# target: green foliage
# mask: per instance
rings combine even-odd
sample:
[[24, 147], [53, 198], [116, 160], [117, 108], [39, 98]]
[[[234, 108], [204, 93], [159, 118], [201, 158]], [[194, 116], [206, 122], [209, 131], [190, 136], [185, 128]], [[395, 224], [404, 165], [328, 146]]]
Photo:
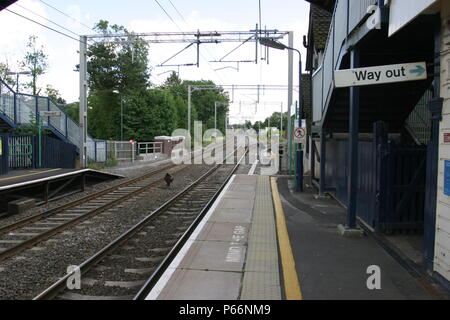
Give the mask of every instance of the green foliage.
[[15, 80], [9, 75], [6, 73], [11, 71], [8, 64], [6, 63], [0, 62], [0, 79], [1, 79], [7, 83], [11, 87], [15, 85]]
[[31, 89], [33, 95], [37, 95], [39, 92], [37, 86], [37, 81], [40, 76], [45, 73], [48, 67], [48, 56], [44, 52], [42, 47], [38, 47], [36, 42], [37, 36], [30, 36], [27, 45], [27, 52], [25, 53], [24, 60], [20, 63], [22, 68], [23, 68], [30, 72], [32, 78], [31, 82], [25, 84], [25, 87]]
[[124, 27], [116, 25], [110, 25], [108, 21], [102, 20], [96, 26], [97, 30], [105, 34], [120, 33], [124, 35], [115, 42], [103, 42], [92, 45], [88, 52], [88, 69], [90, 93], [88, 99], [89, 110], [88, 115], [89, 123], [88, 127], [91, 134], [98, 139], [120, 140], [121, 134], [121, 114], [123, 114], [124, 140], [134, 138], [135, 131], [138, 131], [134, 123], [139, 122], [141, 103], [145, 103], [146, 92], [149, 85], [148, 56], [148, 46], [146, 42], [132, 33], [128, 32]]
[[39, 133], [39, 129], [38, 125], [36, 121], [36, 115], [34, 112], [30, 112], [29, 116], [30, 118], [30, 123], [28, 124], [23, 125], [15, 129], [15, 133], [20, 135], [21, 134], [31, 134], [36, 135]]
[[45, 96], [46, 96], [50, 98], [55, 102], [59, 104], [66, 104], [66, 100], [64, 100], [61, 96], [59, 91], [51, 86], [52, 85], [47, 85], [46, 89], [45, 90]]
[[[271, 127], [275, 127], [281, 130], [281, 112], [275, 112], [268, 118], [263, 122], [263, 127]], [[288, 116], [287, 112], [285, 113], [283, 113], [283, 130], [287, 130], [286, 129], [288, 125]]]
[[77, 102], [69, 104], [67, 104], [62, 106], [63, 111], [73, 120], [77, 123], [79, 122], [79, 103]]
[[[152, 141], [156, 135], [171, 135], [174, 130], [180, 128], [187, 128], [188, 104], [188, 85], [214, 85], [213, 81], [182, 81], [176, 73], [172, 73], [162, 86], [151, 88], [149, 80], [150, 74], [148, 67], [148, 46], [145, 41], [121, 26], [111, 25], [108, 21], [102, 20], [96, 26], [96, 30], [105, 34], [122, 34], [124, 37], [116, 38], [114, 42], [102, 42], [91, 45], [88, 52], [89, 95], [88, 100], [89, 109], [88, 114], [89, 123], [88, 128], [91, 135], [98, 139], [119, 140], [121, 136], [121, 125], [123, 121], [123, 140]], [[224, 131], [225, 127], [225, 115], [228, 110], [227, 104], [229, 100], [221, 88], [216, 90], [194, 90], [192, 96], [191, 127], [196, 120], [202, 121], [205, 129], [214, 128], [214, 118], [215, 102], [219, 102], [217, 110], [218, 129]], [[74, 113], [73, 118], [77, 120], [77, 106], [72, 106], [67, 111]]]

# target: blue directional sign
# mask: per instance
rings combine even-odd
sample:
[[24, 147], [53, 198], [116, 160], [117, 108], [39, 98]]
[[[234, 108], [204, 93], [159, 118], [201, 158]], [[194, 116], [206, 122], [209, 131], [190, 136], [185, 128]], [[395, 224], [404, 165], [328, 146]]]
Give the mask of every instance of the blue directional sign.
[[444, 194], [448, 196], [450, 196], [450, 161], [448, 160], [445, 161], [444, 170]]

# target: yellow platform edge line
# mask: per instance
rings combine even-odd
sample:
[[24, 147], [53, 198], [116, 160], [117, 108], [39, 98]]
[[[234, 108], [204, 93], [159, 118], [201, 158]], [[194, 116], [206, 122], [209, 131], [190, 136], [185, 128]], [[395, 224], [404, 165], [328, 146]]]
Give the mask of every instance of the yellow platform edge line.
[[288, 300], [303, 300], [300, 284], [297, 274], [295, 263], [286, 223], [285, 216], [277, 186], [277, 178], [271, 177], [272, 195], [274, 204], [276, 219], [278, 239], [282, 263], [283, 275], [286, 298]]
[[0, 179], [0, 181], [5, 181], [14, 179], [19, 178], [35, 175], [45, 173], [47, 173], [60, 170], [62, 169], [53, 169], [49, 170], [43, 171], [31, 173], [18, 176], [11, 177], [5, 178]]

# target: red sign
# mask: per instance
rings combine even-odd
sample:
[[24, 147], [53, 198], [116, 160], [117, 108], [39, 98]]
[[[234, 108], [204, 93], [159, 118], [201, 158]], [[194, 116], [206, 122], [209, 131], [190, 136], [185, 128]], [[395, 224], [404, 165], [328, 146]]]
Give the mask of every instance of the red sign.
[[450, 133], [444, 133], [444, 143], [450, 143]]
[[294, 132], [294, 138], [297, 139], [301, 139], [305, 137], [306, 133], [304, 129], [302, 128], [297, 128]]

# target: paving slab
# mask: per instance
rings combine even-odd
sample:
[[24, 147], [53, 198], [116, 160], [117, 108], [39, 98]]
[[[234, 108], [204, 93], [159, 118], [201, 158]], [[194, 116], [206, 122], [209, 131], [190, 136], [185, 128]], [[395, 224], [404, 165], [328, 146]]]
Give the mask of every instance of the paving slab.
[[242, 272], [244, 264], [246, 248], [244, 245], [236, 244], [229, 242], [203, 241], [199, 241], [194, 243], [184, 260], [183, 260], [178, 268], [194, 270], [209, 270], [231, 272]]
[[247, 242], [248, 237], [248, 233], [250, 229], [250, 223], [240, 223], [218, 222], [208, 222], [205, 226], [202, 231], [199, 235], [197, 239], [200, 241], [213, 241], [230, 242], [230, 234], [232, 234], [233, 241], [239, 240], [240, 241]]
[[157, 298], [159, 300], [237, 300], [239, 293], [239, 289], [242, 275], [241, 273], [193, 270], [181, 270], [177, 269], [173, 274], [172, 279]]
[[224, 191], [219, 199], [207, 216], [205, 222], [198, 231], [188, 242], [163, 276], [149, 296], [153, 299], [176, 300], [254, 300], [281, 299], [281, 293], [276, 234], [273, 206], [269, 177], [237, 175]]

